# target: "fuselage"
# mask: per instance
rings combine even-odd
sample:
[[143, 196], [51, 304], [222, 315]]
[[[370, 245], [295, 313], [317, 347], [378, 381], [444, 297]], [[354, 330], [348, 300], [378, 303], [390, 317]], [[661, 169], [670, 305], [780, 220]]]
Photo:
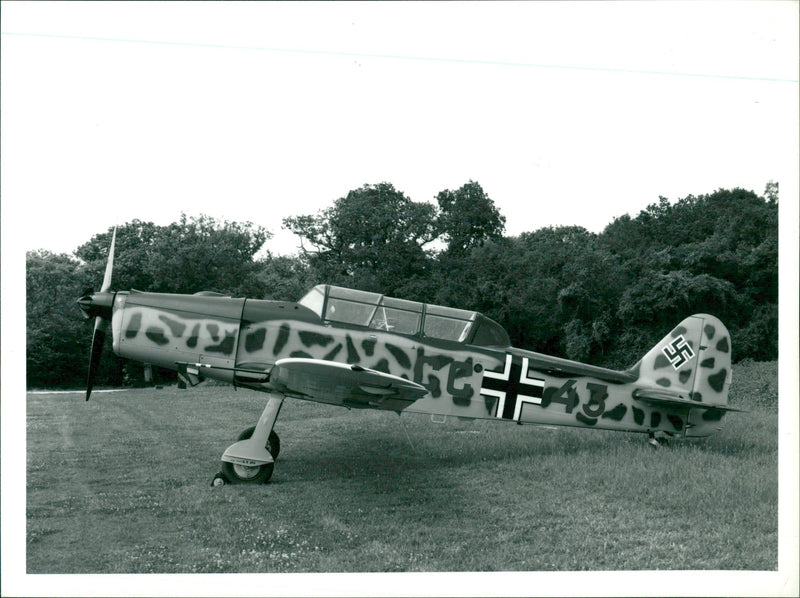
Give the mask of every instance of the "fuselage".
[[661, 431], [676, 435], [705, 436], [719, 428], [719, 419], [688, 410], [654, 406], [633, 397], [636, 389], [655, 384], [637, 369], [621, 372], [550, 357], [510, 346], [507, 334], [495, 323], [479, 314], [399, 300], [390, 303], [377, 295], [359, 300], [333, 297], [325, 287], [319, 296], [296, 303], [215, 296], [120, 292], [115, 295], [112, 324], [114, 350], [119, 356], [171, 369], [189, 366], [205, 376], [256, 390], [271, 391], [269, 372], [279, 359], [300, 357], [357, 365], [411, 380], [427, 388], [428, 394], [404, 408], [404, 412], [639, 432]]

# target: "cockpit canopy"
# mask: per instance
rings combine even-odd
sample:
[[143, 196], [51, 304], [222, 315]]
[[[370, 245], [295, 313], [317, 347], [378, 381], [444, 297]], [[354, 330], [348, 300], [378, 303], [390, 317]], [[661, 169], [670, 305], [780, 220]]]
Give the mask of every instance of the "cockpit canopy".
[[506, 347], [510, 345], [508, 334], [499, 324], [477, 312], [433, 305], [389, 297], [380, 294], [327, 285], [317, 285], [298, 302], [314, 312], [324, 321], [385, 331], [412, 336], [417, 336], [481, 346]]

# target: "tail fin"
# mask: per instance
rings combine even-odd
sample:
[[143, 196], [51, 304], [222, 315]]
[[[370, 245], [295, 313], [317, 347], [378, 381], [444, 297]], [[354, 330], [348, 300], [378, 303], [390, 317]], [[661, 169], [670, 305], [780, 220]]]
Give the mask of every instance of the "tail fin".
[[664, 406], [690, 408], [686, 431], [688, 436], [704, 436], [721, 428], [720, 421], [727, 410], [737, 410], [727, 406], [729, 389], [731, 381], [731, 343], [729, 331], [716, 317], [706, 314], [696, 314], [685, 319], [648, 352], [631, 371], [638, 373], [640, 383], [647, 386], [634, 392], [634, 398]]

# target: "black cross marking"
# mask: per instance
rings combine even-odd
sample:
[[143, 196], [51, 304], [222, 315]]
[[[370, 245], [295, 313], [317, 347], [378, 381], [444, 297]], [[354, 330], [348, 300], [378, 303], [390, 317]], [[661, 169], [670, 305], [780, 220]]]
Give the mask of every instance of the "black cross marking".
[[694, 353], [691, 347], [681, 334], [671, 344], [662, 348], [662, 351], [669, 361], [675, 370], [679, 369], [683, 364], [694, 357]]
[[502, 372], [485, 371], [481, 389], [481, 394], [498, 398], [498, 405], [496, 417], [515, 420], [519, 418], [521, 411], [522, 403], [531, 403], [540, 404], [543, 393], [544, 380], [533, 378], [528, 378], [528, 359], [515, 357], [507, 353], [505, 366]]

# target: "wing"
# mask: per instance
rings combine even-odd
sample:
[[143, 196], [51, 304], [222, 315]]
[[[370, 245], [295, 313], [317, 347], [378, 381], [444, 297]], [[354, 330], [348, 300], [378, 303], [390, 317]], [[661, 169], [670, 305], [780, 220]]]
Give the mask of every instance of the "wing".
[[277, 361], [270, 374], [270, 383], [278, 390], [288, 395], [323, 402], [339, 404], [351, 407], [372, 408], [400, 411], [428, 393], [427, 389], [421, 385], [407, 379], [354, 365], [308, 358], [288, 358]]

